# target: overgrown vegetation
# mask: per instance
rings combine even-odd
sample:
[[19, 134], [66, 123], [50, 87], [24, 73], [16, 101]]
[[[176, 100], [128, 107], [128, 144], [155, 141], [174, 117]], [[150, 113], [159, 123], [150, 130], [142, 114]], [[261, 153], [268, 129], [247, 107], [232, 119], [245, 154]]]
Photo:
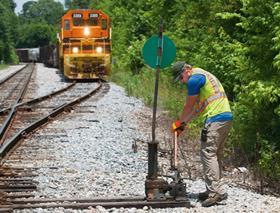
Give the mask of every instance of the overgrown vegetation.
[[2, 0], [0, 3], [0, 18], [1, 16], [0, 23], [0, 64], [7, 63], [17, 63], [17, 57], [15, 53], [15, 45], [14, 41], [15, 37], [13, 35], [15, 34], [15, 30], [13, 26], [17, 24], [17, 18], [14, 12], [15, 6], [13, 0]]
[[[111, 16], [113, 32], [113, 72], [112, 79], [126, 88], [128, 94], [142, 98], [148, 105], [152, 105], [154, 88], [154, 70], [149, 69], [143, 62], [141, 50], [145, 41], [153, 34], [157, 34], [160, 17], [164, 20], [165, 35], [169, 36], [175, 43], [177, 48], [177, 60], [182, 60], [210, 71], [221, 80], [229, 97], [234, 115], [234, 123], [229, 140], [230, 155], [235, 165], [246, 163], [260, 171], [262, 176], [279, 182], [280, 176], [280, 68], [280, 4], [278, 0], [207, 0], [203, 1], [189, 0], [148, 0], [129, 1], [91, 0], [66, 0], [66, 8], [94, 8], [101, 9]], [[16, 62], [14, 47], [34, 47], [55, 41], [55, 33], [58, 29], [58, 19], [64, 12], [61, 4], [52, 0], [40, 0], [27, 2], [18, 18], [14, 13], [14, 4], [12, 0], [1, 0], [0, 5], [0, 61], [7, 63]], [[185, 88], [172, 83], [170, 69], [165, 69], [161, 73], [159, 96], [159, 106], [169, 111], [171, 116], [176, 118], [182, 109], [186, 93]], [[22, 33], [22, 29], [26, 29], [26, 33]]]
[[0, 71], [3, 69], [7, 68], [9, 66], [2, 64], [0, 64]]

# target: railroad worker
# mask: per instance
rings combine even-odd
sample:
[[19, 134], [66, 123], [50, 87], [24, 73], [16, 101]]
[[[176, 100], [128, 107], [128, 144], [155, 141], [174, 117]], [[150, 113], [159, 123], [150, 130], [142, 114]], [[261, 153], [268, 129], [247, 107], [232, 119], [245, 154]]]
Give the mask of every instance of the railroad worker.
[[204, 179], [206, 184], [206, 191], [198, 194], [198, 199], [202, 202], [202, 206], [206, 207], [214, 205], [219, 202], [226, 199], [228, 195], [221, 179], [221, 159], [225, 142], [229, 133], [232, 123], [233, 116], [231, 112], [228, 100], [224, 90], [218, 79], [212, 74], [200, 68], [195, 68], [183, 61], [178, 61], [173, 66], [173, 72], [175, 80], [187, 85], [188, 92], [184, 108], [179, 120], [172, 123], [172, 130], [177, 132], [179, 134], [183, 131], [185, 126], [194, 118], [198, 116], [204, 116], [204, 126], [201, 132], [201, 158], [203, 166]]

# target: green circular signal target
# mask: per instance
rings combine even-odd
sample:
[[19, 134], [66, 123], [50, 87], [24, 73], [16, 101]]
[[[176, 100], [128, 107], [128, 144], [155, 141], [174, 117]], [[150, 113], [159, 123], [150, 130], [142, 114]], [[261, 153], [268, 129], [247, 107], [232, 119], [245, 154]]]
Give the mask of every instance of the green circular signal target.
[[[161, 40], [158, 35], [154, 35], [151, 37], [146, 41], [142, 50], [144, 60], [145, 64], [149, 65], [152, 68], [157, 68], [157, 66], [160, 66], [160, 68], [164, 68], [169, 66], [174, 60], [176, 56], [176, 48], [172, 40], [166, 36], [164, 34]], [[158, 55], [158, 51], [159, 47], [162, 47], [162, 54], [161, 61]]]

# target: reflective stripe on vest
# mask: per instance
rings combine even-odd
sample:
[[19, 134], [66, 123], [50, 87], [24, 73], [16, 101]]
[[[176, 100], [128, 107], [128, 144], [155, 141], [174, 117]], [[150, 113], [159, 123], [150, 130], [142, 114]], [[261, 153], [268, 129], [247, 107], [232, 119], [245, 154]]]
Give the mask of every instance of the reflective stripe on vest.
[[226, 98], [228, 98], [227, 97], [221, 85], [219, 85], [219, 81], [216, 79], [217, 78], [210, 73], [209, 73], [199, 68], [195, 68], [193, 71], [193, 74], [201, 74], [205, 76], [207, 78], [205, 84], [206, 84], [208, 79], [210, 84], [213, 89], [213, 93], [206, 99], [200, 99], [198, 100], [196, 105], [195, 110], [196, 113], [200, 113], [203, 112], [206, 107], [212, 102], [219, 99]]
[[214, 76], [207, 72], [201, 69], [197, 68], [195, 68], [193, 72], [193, 74], [201, 74], [207, 76], [215, 92], [216, 93], [220, 93], [219, 86], [217, 85], [217, 81]]
[[226, 94], [224, 92], [220, 92], [218, 93], [217, 93], [211, 96], [204, 101], [200, 101], [198, 104], [198, 106], [195, 110], [196, 113], [201, 112], [207, 107], [207, 105], [215, 100], [222, 98], [227, 98]]

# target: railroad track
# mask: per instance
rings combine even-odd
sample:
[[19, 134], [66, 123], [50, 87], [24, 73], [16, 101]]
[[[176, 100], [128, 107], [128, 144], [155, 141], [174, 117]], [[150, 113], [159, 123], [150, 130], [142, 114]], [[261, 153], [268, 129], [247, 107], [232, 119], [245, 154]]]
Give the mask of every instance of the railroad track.
[[30, 81], [33, 73], [36, 69], [34, 65], [33, 64], [29, 64], [15, 72], [11, 74], [2, 80], [0, 82], [0, 89], [1, 93], [0, 98], [0, 109], [3, 109], [9, 107], [13, 105], [17, 102], [20, 102], [26, 91]]
[[[89, 83], [76, 84], [75, 82], [64, 88], [49, 94], [38, 98], [29, 100], [25, 102], [21, 102], [25, 93], [20, 92], [20, 99], [17, 97], [15, 101], [10, 101], [10, 104], [5, 104], [5, 107], [0, 110], [1, 123], [0, 152], [0, 158], [1, 162], [0, 169], [0, 210], [5, 212], [15, 208], [10, 206], [8, 209], [4, 205], [11, 204], [13, 200], [20, 198], [28, 198], [33, 197], [32, 193], [37, 187], [37, 182], [32, 179], [36, 176], [34, 172], [38, 168], [22, 167], [13, 166], [13, 162], [15, 163], [21, 161], [21, 153], [18, 153], [16, 147], [20, 146], [20, 140], [29, 137], [31, 133], [63, 113], [69, 111], [77, 104], [96, 93], [102, 88], [102, 91], [96, 95], [102, 97], [109, 89], [109, 84], [99, 82], [98, 84]], [[30, 147], [26, 147], [26, 152], [28, 152], [32, 149], [42, 149], [38, 143], [38, 146]], [[6, 160], [9, 156], [9, 166], [2, 166]], [[24, 91], [28, 86], [27, 81], [25, 84]], [[29, 79], [31, 78], [32, 74], [29, 74]]]
[[[6, 78], [0, 82], [1, 100], [1, 108], [4, 109], [9, 107], [10, 108], [19, 103], [22, 101], [28, 88], [28, 86], [31, 80], [32, 75], [35, 70], [35, 66], [33, 65], [27, 65], [25, 67], [10, 75]], [[14, 115], [14, 111], [10, 110], [8, 113], [4, 114], [0, 117], [0, 122], [1, 126], [0, 131], [0, 145], [2, 139], [5, 135], [5, 133], [7, 129], [10, 124], [11, 119]]]
[[0, 151], [0, 158], [4, 158], [6, 154], [10, 151], [19, 140], [25, 137], [33, 131], [39, 127], [46, 123], [54, 117], [69, 109], [76, 104], [90, 96], [95, 93], [101, 88], [102, 84], [100, 82], [97, 87], [95, 84], [88, 84], [88, 87], [85, 87], [85, 84], [76, 84], [74, 83], [61, 90], [51, 93], [43, 97], [38, 98], [22, 103], [17, 102], [14, 106], [4, 109], [0, 111], [0, 115], [4, 115], [9, 113], [9, 115], [4, 122], [1, 129], [0, 136], [0, 142], [1, 146]]
[[129, 197], [125, 198], [117, 198], [95, 199], [37, 199], [19, 200], [15, 200], [9, 205], [1, 205], [0, 211], [11, 212], [16, 209], [30, 209], [43, 208], [47, 209], [52, 208], [64, 208], [79, 209], [79, 210], [83, 209], [87, 209], [90, 207], [94, 207], [101, 206], [105, 208], [119, 208], [123, 207], [128, 208], [142, 208], [146, 206], [150, 206], [154, 208], [182, 207], [188, 207], [184, 201], [181, 202], [170, 199], [171, 200], [165, 200], [160, 202], [158, 201], [148, 201], [143, 197], [137, 197], [133, 198]]

